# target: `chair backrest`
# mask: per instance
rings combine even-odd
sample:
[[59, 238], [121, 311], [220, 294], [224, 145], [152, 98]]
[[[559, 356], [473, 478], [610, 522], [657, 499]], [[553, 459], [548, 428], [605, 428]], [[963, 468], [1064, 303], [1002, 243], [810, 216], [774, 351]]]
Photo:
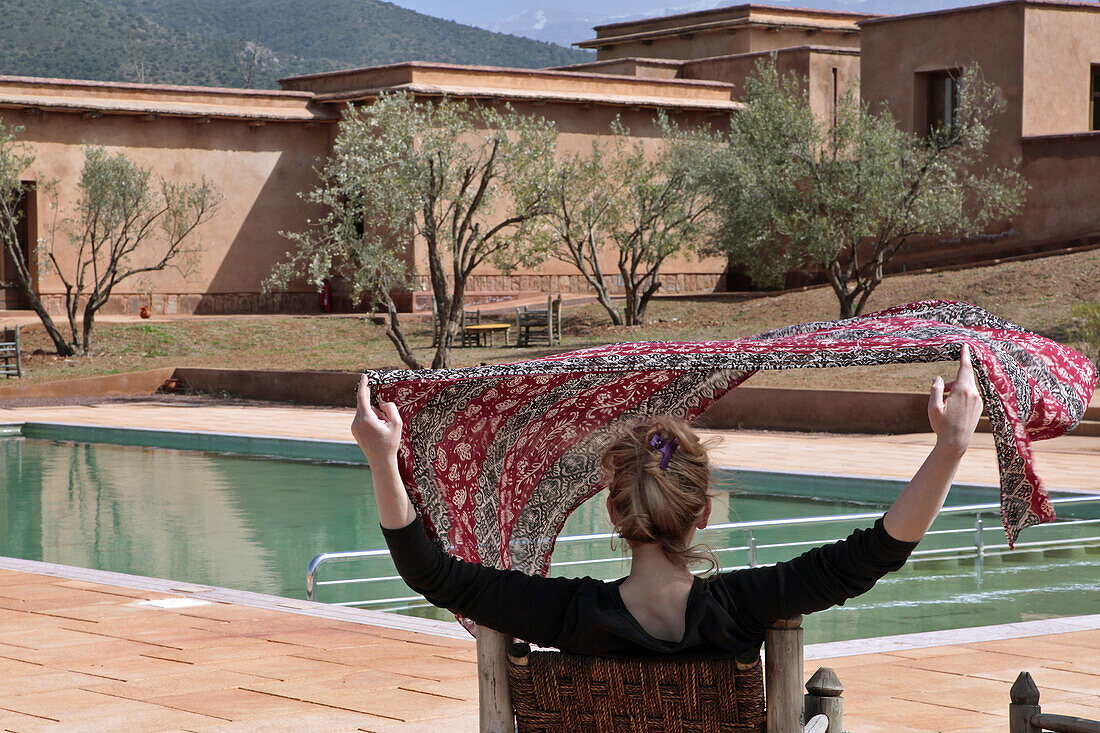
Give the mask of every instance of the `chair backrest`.
[[655, 733], [673, 730], [686, 732], [719, 731], [726, 733], [763, 733], [766, 725], [763, 676], [759, 655], [747, 662], [728, 659], [682, 661], [654, 659], [630, 660], [580, 656], [550, 651], [532, 651], [527, 644], [514, 644], [509, 654], [508, 673], [518, 732], [535, 733], [554, 731], [592, 731], [596, 733]]
[[1069, 716], [1043, 713], [1039, 704], [1040, 692], [1030, 674], [1022, 670], [1010, 690], [1009, 723], [1009, 733], [1040, 733], [1045, 730], [1055, 733], [1100, 733], [1100, 721]]

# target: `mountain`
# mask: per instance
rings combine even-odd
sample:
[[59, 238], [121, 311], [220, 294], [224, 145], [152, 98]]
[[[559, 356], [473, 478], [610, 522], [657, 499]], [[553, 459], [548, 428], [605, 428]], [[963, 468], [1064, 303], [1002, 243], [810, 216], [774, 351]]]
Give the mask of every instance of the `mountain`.
[[377, 0], [83, 0], [0, 0], [0, 74], [214, 86], [245, 86], [250, 76], [252, 88], [277, 88], [278, 77], [352, 67], [418, 60], [505, 66], [538, 67], [573, 63], [592, 58], [592, 54], [432, 18]]
[[[119, 11], [94, 0], [37, 0], [30, 4], [18, 0], [1, 0], [0, 5], [0, 73], [12, 75], [207, 85], [243, 85], [244, 75], [241, 70], [243, 44], [207, 38], [185, 32], [166, 29], [139, 16]], [[298, 69], [291, 61], [286, 69]]]
[[278, 54], [283, 53], [310, 59], [332, 59], [348, 66], [363, 66], [417, 60], [500, 66], [539, 67], [572, 63], [591, 58], [590, 54], [524, 38], [496, 33], [421, 14], [378, 0], [98, 0], [104, 4], [142, 16], [169, 29], [201, 33], [207, 37], [239, 39], [256, 42]]
[[493, 31], [531, 38], [567, 46], [575, 42], [594, 37], [593, 26], [606, 22], [606, 18], [589, 12], [572, 11], [558, 7], [530, 8], [498, 20], [487, 20], [484, 27]]

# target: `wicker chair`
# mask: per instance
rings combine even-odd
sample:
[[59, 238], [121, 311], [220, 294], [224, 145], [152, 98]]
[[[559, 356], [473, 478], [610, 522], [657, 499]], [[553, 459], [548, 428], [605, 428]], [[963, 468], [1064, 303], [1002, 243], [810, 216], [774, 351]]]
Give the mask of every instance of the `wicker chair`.
[[549, 651], [532, 651], [526, 643], [513, 644], [509, 654], [508, 671], [517, 728], [522, 733], [549, 733], [553, 731], [591, 731], [597, 733], [662, 733], [666, 731], [741, 733], [763, 733], [765, 726], [763, 675], [759, 655], [746, 662], [728, 659], [698, 661], [626, 660], [571, 655]]

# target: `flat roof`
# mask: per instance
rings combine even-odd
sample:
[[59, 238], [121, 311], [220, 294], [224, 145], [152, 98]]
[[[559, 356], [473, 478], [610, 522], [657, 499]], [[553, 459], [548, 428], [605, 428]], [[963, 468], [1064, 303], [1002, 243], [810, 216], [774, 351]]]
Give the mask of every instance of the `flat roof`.
[[839, 18], [864, 18], [875, 17], [881, 14], [866, 13], [799, 7], [780, 6], [764, 4], [749, 3], [712, 9], [611, 23], [594, 26], [593, 30], [597, 32], [609, 29], [620, 29], [625, 27], [669, 21], [693, 21], [723, 17], [745, 17], [755, 10], [795, 15], [821, 15]]
[[636, 30], [616, 35], [598, 36], [594, 39], [576, 42], [572, 45], [583, 48], [600, 48], [622, 43], [651, 41], [674, 36], [688, 36], [700, 33], [728, 31], [737, 29], [764, 28], [784, 28], [798, 30], [857, 34], [859, 20], [875, 17], [867, 15], [842, 19], [831, 19], [815, 22], [814, 19], [801, 16], [781, 17], [771, 16], [759, 17], [745, 16], [695, 23], [691, 25], [676, 25], [653, 28], [638, 26]]
[[684, 68], [688, 66], [702, 63], [742, 58], [767, 56], [773, 53], [782, 54], [792, 52], [803, 52], [860, 56], [860, 49], [849, 47], [806, 44], [798, 46], [794, 46], [771, 50], [746, 52], [688, 59], [668, 59], [641, 57], [626, 57], [586, 62], [553, 68], [557, 70], [572, 70], [593, 69], [628, 64], [635, 64], [640, 66]]
[[419, 62], [405, 63], [292, 77], [279, 80], [285, 87], [312, 92], [317, 102], [338, 102], [373, 97], [389, 91], [406, 91], [420, 95], [440, 95], [570, 103], [656, 106], [687, 109], [738, 110], [742, 105], [732, 99], [733, 87], [725, 82], [706, 80], [662, 79], [617, 74], [551, 69], [520, 69]]
[[928, 17], [988, 10], [1006, 6], [1023, 6], [1059, 8], [1100, 12], [1100, 2], [1096, 2], [1084, 0], [998, 0], [997, 2], [983, 3], [953, 8], [901, 15], [885, 16], [865, 19], [858, 22], [858, 26], [896, 21], [903, 21]]
[[658, 67], [680, 67], [685, 63], [685, 59], [668, 59], [631, 56], [611, 59], [587, 61], [574, 64], [550, 67], [550, 70], [561, 71], [579, 71], [585, 69], [633, 63], [640, 65]]
[[743, 103], [731, 100], [686, 99], [667, 96], [549, 92], [514, 90], [505, 90], [482, 87], [429, 85], [421, 84], [406, 84], [394, 86], [358, 89], [317, 95], [317, 101], [329, 103], [346, 102], [375, 97], [388, 92], [405, 91], [418, 96], [445, 96], [459, 98], [497, 99], [511, 101], [640, 107], [671, 108], [687, 111], [701, 111], [732, 112], [743, 108]]
[[57, 110], [77, 113], [197, 117], [221, 118], [262, 121], [310, 121], [335, 118], [333, 111], [312, 108], [313, 95], [307, 92], [147, 84], [16, 76], [0, 76], [0, 107], [36, 110]]

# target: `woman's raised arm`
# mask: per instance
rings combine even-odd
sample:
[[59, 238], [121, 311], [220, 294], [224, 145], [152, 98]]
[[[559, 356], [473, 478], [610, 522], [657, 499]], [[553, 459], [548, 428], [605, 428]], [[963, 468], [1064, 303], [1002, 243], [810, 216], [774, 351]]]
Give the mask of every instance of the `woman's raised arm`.
[[[941, 509], [962, 456], [968, 448], [982, 411], [983, 403], [976, 384], [968, 346], [964, 344], [961, 351], [959, 368], [955, 381], [945, 386], [941, 377], [936, 377], [931, 389], [928, 411], [931, 426], [937, 436], [936, 444], [918, 471], [893, 504], [885, 516], [884, 527], [891, 536], [901, 541], [918, 541], [923, 537]], [[949, 395], [944, 398], [945, 389]]]

